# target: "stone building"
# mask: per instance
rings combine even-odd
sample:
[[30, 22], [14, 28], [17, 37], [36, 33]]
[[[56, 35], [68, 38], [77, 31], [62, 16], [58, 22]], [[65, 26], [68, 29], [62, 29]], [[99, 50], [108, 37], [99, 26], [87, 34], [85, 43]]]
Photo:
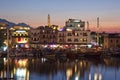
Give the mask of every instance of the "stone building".
[[30, 36], [31, 40], [30, 38], [30, 43], [32, 47], [39, 47], [47, 45], [57, 44], [57, 35], [58, 33], [57, 26], [51, 25], [53, 26], [48, 27], [50, 26], [41, 26], [35, 29], [32, 29], [29, 34], [30, 34], [31, 38]]
[[120, 48], [120, 34], [116, 33], [118, 34], [113, 33], [115, 34], [110, 33], [112, 34], [106, 34], [104, 37], [104, 47], [105, 49], [116, 48]]

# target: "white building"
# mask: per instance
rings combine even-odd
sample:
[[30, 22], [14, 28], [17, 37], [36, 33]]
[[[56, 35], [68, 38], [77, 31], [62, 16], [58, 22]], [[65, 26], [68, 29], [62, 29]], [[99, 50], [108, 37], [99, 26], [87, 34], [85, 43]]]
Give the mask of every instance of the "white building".
[[85, 30], [85, 22], [77, 19], [69, 19], [66, 23], [65, 28], [64, 26], [65, 30], [63, 31], [59, 31], [58, 34], [58, 43], [66, 45], [68, 44], [69, 45], [86, 46], [89, 46], [87, 45], [91, 44], [91, 31], [89, 30]]
[[66, 29], [79, 30], [83, 30], [81, 31], [85, 30], [85, 22], [77, 19], [68, 19], [70, 20], [66, 21], [66, 26], [65, 24]]

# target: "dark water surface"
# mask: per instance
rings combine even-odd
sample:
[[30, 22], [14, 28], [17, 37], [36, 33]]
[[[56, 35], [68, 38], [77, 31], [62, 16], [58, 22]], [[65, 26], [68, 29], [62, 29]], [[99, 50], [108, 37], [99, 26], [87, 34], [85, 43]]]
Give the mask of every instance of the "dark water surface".
[[5, 58], [1, 58], [0, 61], [0, 80], [2, 80], [2, 78], [6, 78], [8, 76], [12, 78], [14, 78], [14, 80], [120, 80], [120, 58], [90, 58], [72, 59], [73, 60], [62, 58], [64, 59], [55, 59], [37, 58], [13, 58], [9, 60], [9, 62], [8, 64]]

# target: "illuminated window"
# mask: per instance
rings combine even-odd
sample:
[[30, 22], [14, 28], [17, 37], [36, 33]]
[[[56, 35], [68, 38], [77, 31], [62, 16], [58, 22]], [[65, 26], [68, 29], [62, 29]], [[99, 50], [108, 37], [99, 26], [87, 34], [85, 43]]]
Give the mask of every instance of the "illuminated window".
[[84, 40], [82, 39], [81, 37], [80, 41]]
[[85, 38], [84, 37], [83, 42], [87, 42], [87, 39]]
[[78, 24], [78, 27], [80, 27], [80, 24]]
[[75, 36], [78, 36], [78, 33], [75, 33]]

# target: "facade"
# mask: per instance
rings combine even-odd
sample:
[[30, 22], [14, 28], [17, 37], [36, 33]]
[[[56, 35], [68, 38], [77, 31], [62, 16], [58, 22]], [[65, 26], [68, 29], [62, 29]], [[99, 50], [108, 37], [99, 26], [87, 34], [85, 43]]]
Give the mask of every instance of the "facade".
[[10, 34], [11, 40], [11, 47], [15, 48], [22, 47], [28, 47], [29, 45], [29, 35], [30, 27], [17, 26], [13, 26], [15, 27], [10, 28], [10, 32], [11, 36]]
[[66, 31], [58, 31], [58, 38], [57, 43], [60, 44], [65, 44], [66, 42], [65, 41], [65, 37]]
[[30, 32], [31, 37], [30, 42], [31, 46], [34, 47], [39, 47], [43, 45], [47, 45], [56, 44], [57, 42], [58, 37], [57, 36], [58, 33], [57, 26], [53, 25], [53, 26], [48, 27], [50, 26], [41, 26], [35, 29], [32, 29]]
[[120, 48], [120, 34], [106, 34], [104, 37], [104, 47], [105, 49], [116, 48]]
[[30, 43], [31, 47], [37, 47], [39, 45], [40, 41], [40, 30], [36, 29], [32, 29], [29, 31], [30, 39]]
[[77, 19], [69, 19], [66, 23], [66, 24], [63, 30], [58, 32], [58, 42], [59, 44], [68, 45], [76, 45], [77, 47], [86, 46], [90, 45], [91, 43], [91, 34], [90, 30], [85, 30], [85, 22]]
[[75, 30], [79, 30], [81, 31], [85, 30], [85, 22], [77, 19], [68, 19], [70, 20], [66, 21], [66, 26], [65, 24], [66, 29], [70, 30], [69, 29]]
[[75, 44], [85, 45], [84, 44], [86, 45], [91, 43], [90, 32], [91, 31], [66, 31], [65, 36], [65, 42], [68, 44], [72, 44], [70, 43]]

